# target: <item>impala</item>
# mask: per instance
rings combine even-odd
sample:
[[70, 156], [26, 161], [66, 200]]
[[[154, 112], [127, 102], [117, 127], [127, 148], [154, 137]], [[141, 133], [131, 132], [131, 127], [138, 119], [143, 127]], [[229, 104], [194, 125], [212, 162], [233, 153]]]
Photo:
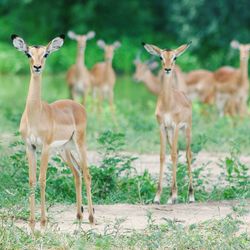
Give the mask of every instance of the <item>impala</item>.
[[[36, 161], [36, 151], [41, 146], [40, 176], [41, 200], [41, 226], [44, 227], [47, 221], [45, 207], [45, 198], [46, 176], [50, 151], [54, 148], [58, 148], [61, 152], [62, 157], [66, 162], [72, 171], [75, 180], [77, 207], [77, 218], [81, 223], [82, 217], [82, 189], [81, 173], [82, 171], [86, 187], [88, 203], [89, 219], [90, 223], [94, 222], [92, 201], [91, 194], [91, 179], [87, 165], [86, 150], [86, 113], [83, 106], [71, 100], [60, 100], [50, 104], [41, 100], [41, 87], [42, 81], [41, 77], [45, 64], [46, 58], [53, 52], [57, 50], [63, 45], [64, 39], [63, 35], [55, 38], [45, 46], [30, 46], [20, 37], [16, 35], [12, 35], [13, 44], [16, 49], [24, 53], [29, 58], [30, 71], [31, 75], [28, 93], [25, 107], [20, 124], [20, 132], [26, 146], [26, 152], [28, 160], [29, 170], [29, 183], [31, 191], [29, 199], [30, 203], [30, 215], [29, 224], [33, 232], [35, 227], [35, 199], [36, 177], [37, 162]], [[75, 150], [78, 156], [77, 159], [72, 155], [72, 150]]]
[[187, 85], [187, 92], [188, 96], [191, 100], [198, 99], [200, 102], [208, 104], [214, 104], [215, 100], [215, 85], [213, 79], [213, 73], [207, 70], [199, 69], [201, 70], [194, 70], [190, 72], [185, 74], [185, 81]]
[[138, 56], [138, 54], [134, 62], [136, 68], [135, 72], [133, 76], [134, 80], [139, 82], [139, 81], [144, 83], [148, 90], [153, 94], [157, 96], [159, 94], [160, 90], [160, 86], [161, 74], [156, 76], [156, 75], [151, 71], [158, 67], [158, 63], [154, 61], [153, 62], [149, 61], [142, 62]]
[[165, 164], [165, 160], [166, 140], [171, 148], [172, 170], [171, 198], [169, 198], [168, 203], [176, 204], [177, 198], [177, 192], [176, 171], [178, 155], [177, 153], [178, 147], [178, 137], [180, 128], [184, 128], [186, 133], [186, 140], [187, 144], [186, 149], [186, 154], [189, 178], [189, 202], [194, 202], [194, 192], [192, 182], [191, 157], [191, 140], [192, 118], [192, 104], [191, 102], [182, 91], [173, 88], [174, 80], [173, 71], [175, 67], [175, 61], [189, 46], [189, 44], [183, 45], [174, 50], [166, 49], [161, 49], [157, 46], [143, 43], [145, 49], [151, 54], [157, 56], [161, 59], [162, 63], [163, 81], [161, 81], [161, 89], [158, 97], [155, 114], [160, 128], [160, 172], [157, 192], [154, 201], [155, 203], [159, 203], [162, 190], [163, 169]]
[[239, 114], [237, 115], [243, 116], [248, 113], [247, 108], [247, 103], [249, 86], [248, 73], [248, 62], [249, 56], [250, 44], [241, 44], [237, 41], [231, 41], [231, 47], [240, 51], [240, 67], [239, 69], [227, 66], [219, 68], [214, 74], [214, 77], [216, 85], [216, 89], [217, 93], [216, 102], [218, 108], [221, 115], [228, 113], [231, 115]]
[[[157, 96], [159, 95], [160, 91], [160, 83], [163, 79], [163, 76], [161, 70], [159, 71], [157, 75], [156, 75], [151, 71], [158, 67], [158, 63], [154, 61], [150, 60], [143, 62], [142, 62], [138, 56], [137, 56], [134, 62], [136, 69], [133, 77], [136, 81], [140, 81], [144, 83], [148, 90], [153, 94]], [[179, 67], [174, 68], [174, 82], [173, 87], [174, 87], [182, 91], [186, 92], [187, 90], [185, 82], [184, 77]]]
[[70, 68], [67, 73], [66, 78], [69, 87], [71, 99], [75, 100], [78, 95], [82, 95], [82, 101], [84, 105], [89, 90], [91, 86], [91, 76], [85, 64], [85, 50], [87, 41], [95, 37], [95, 32], [91, 31], [84, 35], [79, 35], [73, 32], [74, 31], [69, 31], [68, 33], [68, 37], [73, 40], [77, 41], [77, 50], [76, 63], [70, 67]]
[[97, 44], [100, 48], [104, 50], [105, 56], [105, 60], [104, 62], [100, 62], [94, 65], [91, 71], [92, 77], [92, 86], [94, 95], [97, 95], [98, 99], [98, 103], [99, 111], [101, 110], [101, 104], [104, 98], [107, 97], [109, 101], [110, 108], [113, 114], [114, 114], [113, 98], [114, 98], [114, 86], [116, 81], [116, 77], [115, 72], [112, 66], [112, 62], [114, 54], [114, 51], [121, 46], [120, 42], [116, 41], [111, 45], [107, 45], [103, 40], [99, 40], [98, 39]]

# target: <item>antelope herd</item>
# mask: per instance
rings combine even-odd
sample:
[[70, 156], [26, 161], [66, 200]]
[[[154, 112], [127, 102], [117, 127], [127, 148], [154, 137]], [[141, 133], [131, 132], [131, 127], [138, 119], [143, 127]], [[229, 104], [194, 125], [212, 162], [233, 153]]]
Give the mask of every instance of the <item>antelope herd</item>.
[[[34, 232], [35, 224], [36, 157], [37, 147], [41, 147], [40, 179], [41, 193], [41, 226], [46, 226], [45, 199], [46, 175], [49, 157], [53, 148], [59, 149], [60, 155], [72, 171], [75, 181], [77, 209], [77, 217], [80, 223], [83, 217], [82, 200], [82, 175], [85, 183], [87, 196], [89, 217], [90, 223], [94, 223], [94, 212], [91, 194], [91, 177], [87, 166], [86, 145], [86, 130], [87, 118], [84, 106], [75, 101], [80, 96], [85, 105], [88, 93], [92, 93], [93, 97], [98, 99], [98, 108], [100, 112], [104, 97], [108, 99], [111, 111], [114, 115], [114, 88], [116, 80], [116, 76], [112, 63], [115, 51], [122, 45], [117, 41], [111, 44], [107, 44], [102, 40], [98, 40], [97, 44], [104, 52], [104, 62], [98, 62], [89, 70], [85, 64], [85, 52], [87, 41], [95, 37], [95, 32], [91, 31], [82, 35], [69, 31], [67, 36], [77, 42], [76, 63], [69, 68], [66, 78], [68, 84], [71, 100], [60, 100], [51, 104], [41, 101], [41, 87], [42, 83], [41, 76], [47, 57], [53, 52], [61, 48], [64, 42], [64, 35], [55, 38], [45, 46], [30, 46], [20, 37], [16, 35], [11, 36], [15, 48], [23, 53], [29, 58], [31, 78], [25, 107], [20, 124], [20, 132], [25, 144], [29, 167], [30, 201], [30, 227]], [[240, 51], [240, 67], [236, 69], [228, 66], [224, 66], [213, 72], [204, 69], [200, 69], [185, 73], [175, 64], [178, 57], [189, 47], [190, 43], [182, 45], [176, 49], [161, 49], [155, 45], [143, 43], [144, 48], [152, 55], [160, 58], [162, 66], [156, 75], [153, 71], [158, 67], [158, 63], [151, 60], [142, 62], [138, 53], [134, 62], [136, 69], [133, 78], [137, 81], [143, 82], [150, 92], [158, 97], [155, 114], [159, 125], [160, 133], [160, 172], [157, 191], [154, 202], [159, 204], [162, 190], [162, 184], [165, 161], [166, 142], [170, 147], [173, 166], [172, 173], [171, 196], [168, 201], [172, 204], [177, 202], [177, 190], [176, 173], [178, 154], [178, 137], [180, 129], [184, 129], [186, 141], [186, 154], [189, 179], [189, 202], [194, 202], [194, 191], [192, 183], [191, 157], [192, 107], [191, 100], [198, 99], [200, 102], [216, 106], [221, 116], [226, 114], [244, 116], [248, 114], [247, 103], [249, 86], [248, 73], [248, 63], [250, 44], [241, 44], [236, 41], [231, 41], [231, 47]]]

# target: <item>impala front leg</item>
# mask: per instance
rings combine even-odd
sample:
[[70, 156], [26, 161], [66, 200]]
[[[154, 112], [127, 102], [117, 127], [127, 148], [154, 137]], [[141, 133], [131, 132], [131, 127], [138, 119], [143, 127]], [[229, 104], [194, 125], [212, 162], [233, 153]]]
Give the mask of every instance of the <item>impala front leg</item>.
[[178, 135], [179, 129], [177, 124], [176, 127], [174, 129], [174, 135], [173, 142], [171, 150], [172, 168], [172, 177], [171, 192], [171, 196], [168, 201], [169, 204], [175, 204], [177, 201], [177, 185], [176, 174], [177, 162], [178, 154], [177, 156], [178, 139]]
[[160, 128], [160, 168], [159, 179], [158, 184], [157, 191], [156, 195], [154, 199], [154, 203], [158, 204], [160, 203], [160, 199], [162, 191], [162, 187], [163, 173], [165, 164], [165, 160], [166, 140], [166, 129], [163, 123], [162, 125], [161, 123]]
[[46, 216], [45, 199], [46, 178], [47, 169], [48, 165], [49, 155], [49, 149], [47, 145], [43, 147], [41, 155], [41, 159], [40, 174], [39, 181], [40, 179], [41, 204], [41, 227], [44, 227], [46, 224], [47, 220]]
[[186, 155], [188, 168], [189, 182], [189, 201], [190, 203], [195, 201], [194, 194], [194, 192], [192, 180], [192, 174], [191, 163], [192, 159], [191, 144], [191, 124], [189, 128], [188, 126], [186, 129], [186, 144], [187, 142], [186, 151]]
[[27, 156], [28, 160], [29, 168], [29, 177], [30, 193], [29, 197], [30, 207], [30, 213], [29, 224], [32, 231], [33, 232], [34, 232], [35, 226], [35, 197], [36, 179], [36, 155], [35, 148], [27, 146], [26, 151]]

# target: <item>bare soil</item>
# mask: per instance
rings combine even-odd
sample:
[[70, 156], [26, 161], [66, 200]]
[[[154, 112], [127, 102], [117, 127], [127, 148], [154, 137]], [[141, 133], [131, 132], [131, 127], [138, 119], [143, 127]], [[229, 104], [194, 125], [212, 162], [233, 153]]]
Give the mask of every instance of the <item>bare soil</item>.
[[[148, 223], [148, 213], [152, 213], [152, 218], [155, 224], [162, 224], [167, 219], [173, 220], [186, 226], [195, 223], [201, 222], [212, 219], [218, 219], [223, 218], [232, 212], [232, 207], [239, 203], [236, 201], [222, 201], [220, 202], [194, 203], [190, 204], [162, 205], [133, 205], [127, 204], [105, 205], [95, 205], [95, 211], [96, 225], [90, 226], [87, 219], [88, 213], [84, 213], [84, 218], [82, 228], [85, 231], [93, 229], [101, 233], [108, 232], [109, 230], [113, 230], [113, 226], [119, 221], [122, 221], [121, 226], [121, 232], [128, 232], [132, 230], [140, 230], [145, 228]], [[74, 205], [57, 205], [49, 208], [49, 220], [48, 227], [57, 229], [65, 233], [72, 233], [79, 227], [75, 220], [76, 216], [76, 210]], [[240, 229], [250, 233], [250, 214], [243, 216], [242, 220], [246, 223]], [[20, 220], [16, 222], [17, 226], [28, 228], [28, 223]], [[36, 229], [40, 229], [39, 223], [37, 223]], [[250, 209], [250, 202], [248, 202], [247, 209]], [[87, 211], [86, 206], [83, 210]]]

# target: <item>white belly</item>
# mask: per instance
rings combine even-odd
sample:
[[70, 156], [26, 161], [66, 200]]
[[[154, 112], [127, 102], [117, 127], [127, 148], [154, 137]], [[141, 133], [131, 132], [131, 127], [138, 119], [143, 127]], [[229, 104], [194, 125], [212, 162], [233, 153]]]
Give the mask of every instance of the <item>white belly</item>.
[[164, 123], [165, 127], [169, 129], [174, 129], [178, 124], [178, 128], [182, 129], [187, 127], [187, 123], [183, 122], [179, 122], [181, 123], [176, 124], [172, 118], [171, 114], [168, 114], [168, 113], [164, 115]]
[[[71, 140], [55, 140], [57, 141], [53, 141], [49, 146], [51, 149], [69, 147], [71, 148], [72, 147], [71, 142]], [[30, 136], [26, 139], [26, 143], [31, 146], [35, 146], [37, 147], [42, 146], [43, 142], [41, 138], [37, 136], [33, 135], [35, 134], [30, 134]]]
[[50, 145], [51, 148], [56, 148], [63, 147], [70, 141], [68, 140], [56, 140], [58, 141], [53, 141]]
[[42, 145], [42, 141], [41, 138], [33, 134], [30, 134], [28, 138], [27, 137], [26, 142], [28, 145], [32, 145], [37, 146]]

